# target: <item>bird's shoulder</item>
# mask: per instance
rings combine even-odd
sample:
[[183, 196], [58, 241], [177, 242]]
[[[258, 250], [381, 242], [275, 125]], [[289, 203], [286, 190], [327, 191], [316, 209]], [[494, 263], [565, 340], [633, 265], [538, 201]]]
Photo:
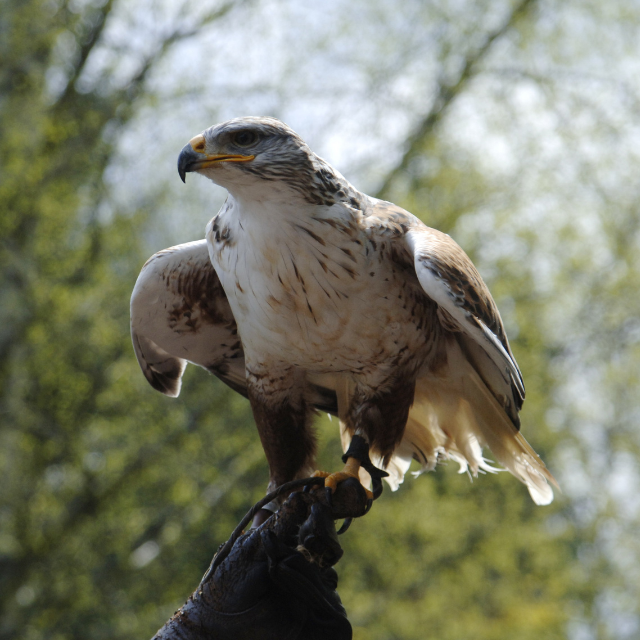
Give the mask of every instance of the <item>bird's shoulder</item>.
[[508, 351], [510, 351], [503, 325], [497, 307], [485, 282], [470, 258], [450, 235], [428, 226], [413, 214], [390, 202], [368, 197], [366, 205], [363, 209], [362, 225], [371, 241], [386, 243], [391, 249], [389, 254], [393, 260], [406, 266], [425, 268], [445, 290], [456, 306], [477, 317], [493, 332]]
[[362, 225], [370, 237], [374, 237], [392, 239], [398, 239], [402, 237], [412, 228], [417, 225], [421, 225], [427, 228], [417, 217], [393, 203], [371, 197], [367, 197], [362, 206]]

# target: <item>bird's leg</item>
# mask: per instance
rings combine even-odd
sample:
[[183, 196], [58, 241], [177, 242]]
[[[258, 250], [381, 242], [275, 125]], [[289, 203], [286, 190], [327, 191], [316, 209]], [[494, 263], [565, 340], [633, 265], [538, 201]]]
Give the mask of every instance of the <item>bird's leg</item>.
[[[268, 492], [291, 480], [307, 477], [310, 473], [315, 455], [315, 438], [311, 427], [312, 410], [305, 398], [306, 382], [303, 374], [293, 367], [279, 367], [271, 362], [268, 366], [253, 362], [246, 368], [247, 382], [247, 390], [254, 417], [270, 469]], [[258, 526], [272, 515], [279, 507], [279, 503], [272, 503], [257, 513], [252, 526]]]
[[357, 477], [361, 466], [371, 475], [372, 485], [371, 499], [377, 499], [382, 492], [382, 478], [389, 475], [374, 466], [370, 459], [369, 448], [371, 442], [386, 466], [396, 447], [401, 442], [414, 394], [416, 382], [399, 375], [395, 375], [390, 379], [377, 384], [359, 384], [355, 388], [346, 417], [347, 428], [354, 434], [348, 450], [342, 458], [345, 465], [343, 471], [335, 474], [315, 473], [326, 477], [325, 482], [328, 498], [339, 482], [349, 477]]

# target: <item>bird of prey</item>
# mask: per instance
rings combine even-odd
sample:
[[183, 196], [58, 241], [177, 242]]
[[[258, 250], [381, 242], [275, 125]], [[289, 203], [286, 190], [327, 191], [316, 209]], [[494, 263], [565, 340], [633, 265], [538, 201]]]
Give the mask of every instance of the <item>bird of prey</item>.
[[[207, 369], [249, 399], [270, 470], [269, 490], [293, 479], [307, 477], [314, 468], [315, 440], [311, 424], [316, 409], [338, 415], [344, 450], [356, 435], [368, 442], [372, 461], [388, 473], [387, 481], [395, 490], [415, 459], [420, 471], [434, 469], [439, 460], [452, 459], [471, 474], [497, 471], [482, 454], [487, 445], [499, 463], [525, 484], [537, 505], [552, 502], [554, 479], [519, 430], [525, 388], [494, 300], [471, 260], [449, 236], [428, 226], [400, 207], [361, 193], [319, 156], [287, 125], [271, 117], [243, 117], [210, 127], [183, 147], [177, 163], [183, 182], [187, 172], [198, 172], [229, 191], [226, 202], [206, 227], [205, 239], [162, 250], [147, 261], [136, 283], [131, 302], [131, 335], [139, 364], [151, 385], [168, 396], [177, 396], [187, 361]], [[345, 472], [366, 482], [370, 479], [358, 459], [348, 457]]]

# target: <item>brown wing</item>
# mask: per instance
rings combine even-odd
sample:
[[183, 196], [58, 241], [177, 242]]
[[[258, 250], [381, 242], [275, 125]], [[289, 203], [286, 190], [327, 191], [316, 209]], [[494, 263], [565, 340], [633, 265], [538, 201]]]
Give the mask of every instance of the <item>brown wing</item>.
[[518, 413], [524, 401], [525, 389], [521, 374], [510, 347], [498, 309], [482, 277], [464, 251], [446, 234], [428, 227], [413, 215], [391, 203], [372, 199], [371, 205], [367, 212], [366, 226], [380, 235], [396, 239], [400, 248], [394, 258], [399, 261], [413, 264], [422, 288], [439, 306], [438, 314], [443, 326], [455, 334], [464, 354], [482, 378], [493, 395], [500, 403], [514, 425], [519, 429], [520, 423]]
[[423, 289], [439, 306], [439, 315], [445, 327], [455, 332], [462, 350], [494, 396], [498, 400], [513, 423], [519, 429], [520, 423], [518, 413], [524, 401], [525, 389], [520, 371], [511, 351], [500, 315], [488, 289], [477, 270], [463, 251], [448, 235], [418, 224], [407, 233], [406, 241], [413, 254], [416, 272]]
[[423, 471], [433, 468], [441, 454], [460, 463], [462, 470], [468, 469], [475, 475], [481, 470], [496, 471], [482, 455], [482, 447], [488, 446], [497, 460], [526, 485], [536, 504], [550, 504], [554, 494], [548, 483], [558, 485], [541, 460], [518, 430], [519, 424], [518, 412], [524, 399], [524, 387], [520, 373], [509, 346], [498, 310], [482, 278], [461, 248], [447, 235], [427, 227], [414, 216], [390, 203], [372, 200], [364, 221], [373, 236], [386, 239], [385, 248], [389, 258], [406, 267], [412, 267], [424, 292], [437, 304], [440, 322], [447, 331], [442, 338], [446, 358], [435, 371], [425, 370], [417, 380], [415, 397], [403, 438], [388, 468], [398, 484], [414, 458], [422, 463]]
[[[146, 378], [154, 388], [171, 397], [179, 396], [182, 375], [188, 362], [199, 365], [214, 374], [234, 390], [247, 397], [244, 353], [234, 317], [224, 291], [209, 258], [206, 240], [176, 246], [159, 252], [146, 261], [135, 285], [131, 301], [131, 336], [136, 356]], [[311, 385], [311, 402], [319, 410], [337, 414], [337, 402], [334, 390], [318, 385]]]

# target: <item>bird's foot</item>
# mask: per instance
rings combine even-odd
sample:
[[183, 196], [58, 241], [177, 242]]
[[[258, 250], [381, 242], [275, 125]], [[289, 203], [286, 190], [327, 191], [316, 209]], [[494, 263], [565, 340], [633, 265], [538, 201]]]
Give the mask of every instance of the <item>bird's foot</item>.
[[374, 466], [369, 455], [369, 444], [361, 435], [354, 435], [347, 451], [342, 457], [343, 462], [350, 460], [356, 459], [359, 463], [371, 477], [373, 500], [377, 499], [382, 494], [382, 478], [387, 477], [388, 473]]
[[345, 465], [344, 469], [340, 472], [334, 473], [329, 473], [321, 471], [316, 471], [312, 476], [325, 478], [325, 489], [328, 501], [331, 503], [331, 496], [338, 484], [350, 478], [354, 478], [359, 481], [359, 470], [361, 466], [368, 472], [372, 480], [372, 492], [364, 487], [369, 503], [368, 511], [373, 500], [378, 498], [382, 492], [382, 486], [381, 479], [389, 475], [386, 472], [374, 466], [369, 457], [369, 445], [362, 436], [356, 435], [353, 438], [347, 451], [342, 458]]
[[[315, 471], [311, 477], [321, 477], [325, 478], [325, 488], [329, 501], [331, 495], [336, 489], [339, 483], [343, 482], [349, 478], [353, 478], [359, 481], [359, 476], [358, 472], [361, 465], [360, 461], [356, 458], [349, 457], [346, 461], [342, 471], [331, 473], [323, 471]], [[373, 500], [374, 496], [370, 490], [364, 488], [368, 499]]]

